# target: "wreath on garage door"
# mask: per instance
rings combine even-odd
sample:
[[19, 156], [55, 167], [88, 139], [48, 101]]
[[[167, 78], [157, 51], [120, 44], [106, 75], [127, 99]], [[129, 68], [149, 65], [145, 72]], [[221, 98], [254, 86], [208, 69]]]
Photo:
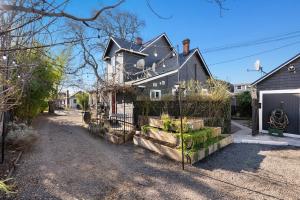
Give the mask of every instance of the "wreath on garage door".
[[287, 114], [285, 113], [283, 109], [279, 108], [277, 109], [275, 109], [271, 112], [270, 119], [269, 123], [270, 125], [269, 133], [273, 135], [283, 136], [283, 130], [285, 130], [288, 126], [289, 122]]

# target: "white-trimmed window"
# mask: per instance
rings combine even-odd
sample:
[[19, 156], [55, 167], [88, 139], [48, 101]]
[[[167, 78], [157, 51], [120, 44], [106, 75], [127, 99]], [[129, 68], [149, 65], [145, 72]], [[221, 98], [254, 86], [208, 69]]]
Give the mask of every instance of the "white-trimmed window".
[[157, 87], [157, 83], [155, 81], [153, 84], [153, 87]]
[[165, 85], [165, 81], [161, 81], [161, 85]]
[[153, 100], [160, 100], [161, 98], [161, 90], [150, 90], [150, 99]]

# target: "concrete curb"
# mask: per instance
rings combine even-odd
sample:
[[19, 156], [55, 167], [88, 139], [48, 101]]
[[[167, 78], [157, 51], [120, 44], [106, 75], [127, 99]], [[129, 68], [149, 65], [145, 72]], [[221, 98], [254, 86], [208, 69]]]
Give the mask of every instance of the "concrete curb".
[[243, 139], [237, 140], [239, 139], [234, 139], [234, 143], [252, 144], [258, 144], [267, 145], [282, 146], [288, 146], [289, 144], [288, 142], [272, 141], [265, 141], [255, 140], [247, 139]]

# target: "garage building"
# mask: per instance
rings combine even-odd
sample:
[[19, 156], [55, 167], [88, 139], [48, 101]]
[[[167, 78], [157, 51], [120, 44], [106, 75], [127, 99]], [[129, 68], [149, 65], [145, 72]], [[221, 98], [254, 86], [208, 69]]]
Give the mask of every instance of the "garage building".
[[300, 134], [300, 53], [289, 60], [279, 66], [264, 76], [253, 83], [252, 82], [252, 86], [256, 88], [257, 92], [259, 105], [258, 106], [258, 127], [255, 128], [260, 132], [264, 133], [268, 132], [269, 124], [268, 124], [271, 113], [274, 109], [282, 107], [286, 113], [289, 120], [289, 124], [287, 130], [285, 130], [285, 134]]

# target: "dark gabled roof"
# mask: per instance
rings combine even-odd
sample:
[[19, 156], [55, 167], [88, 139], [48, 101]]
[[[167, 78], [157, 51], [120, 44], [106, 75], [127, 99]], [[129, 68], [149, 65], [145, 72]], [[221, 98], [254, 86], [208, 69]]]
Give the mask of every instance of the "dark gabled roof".
[[160, 65], [156, 67], [158, 67], [155, 72], [157, 73], [156, 75], [148, 78], [144, 78], [137, 80], [133, 81], [133, 84], [141, 84], [138, 82], [142, 82], [140, 83], [151, 81], [151, 80], [166, 76], [170, 74], [176, 73], [179, 69], [181, 69], [188, 60], [196, 53], [198, 53], [197, 54], [204, 65], [204, 69], [208, 75], [208, 76], [212, 77], [211, 73], [208, 68], [204, 60], [203, 59], [201, 54], [198, 48], [196, 48], [191, 50], [190, 51], [188, 55], [180, 54], [179, 55], [179, 65], [178, 67], [177, 60], [177, 56], [175, 56], [171, 58], [165, 60], [164, 63], [166, 66], [167, 67], [162, 67], [163, 63], [160, 63]]
[[[188, 55], [185, 55], [182, 53], [179, 54], [179, 66], [178, 65], [177, 60], [177, 56], [174, 56], [170, 58], [166, 59], [160, 63], [157, 69], [155, 70], [160, 74], [165, 73], [169, 71], [175, 70], [176, 69], [184, 63], [194, 52], [195, 54], [196, 49], [195, 47], [195, 49], [191, 49]], [[165, 65], [165, 67], [162, 66]]]
[[255, 85], [259, 83], [268, 77], [272, 75], [276, 72], [283, 68], [284, 67], [300, 57], [300, 53], [299, 53], [287, 61], [283, 63], [282, 64], [271, 71], [251, 84], [251, 86]]
[[[211, 73], [208, 68], [201, 54], [199, 49], [197, 48], [193, 48], [195, 49], [191, 49], [188, 55], [185, 55], [182, 53], [179, 54], [179, 65], [181, 68], [183, 64], [189, 59], [190, 59], [193, 54], [197, 52], [199, 56], [200, 61], [202, 61], [204, 65], [205, 68], [203, 69], [206, 71], [207, 75], [212, 76]], [[160, 64], [158, 69], [157, 70], [157, 71], [159, 74], [174, 70], [178, 68], [177, 60], [177, 56], [174, 56], [174, 57], [167, 59]], [[162, 67], [163, 64], [165, 64], [165, 67]]]
[[106, 47], [103, 56], [103, 58], [104, 60], [109, 50], [112, 45], [112, 43], [115, 43], [118, 47], [119, 48], [118, 51], [126, 51], [132, 53], [133, 53], [140, 55], [144, 56], [148, 55], [141, 52], [139, 52], [139, 50], [142, 46], [143, 45], [138, 45], [133, 42], [130, 42], [124, 39], [117, 38], [115, 37], [111, 37]]
[[122, 48], [130, 50], [131, 48], [134, 51], [139, 51], [139, 49], [143, 46], [141, 45], [137, 45], [136, 43], [129, 41], [127, 41], [127, 40], [114, 37], [111, 38]]
[[135, 42], [115, 37], [110, 37], [110, 39], [106, 47], [103, 55], [103, 59], [105, 59], [106, 55], [110, 48], [113, 41], [116, 45], [117, 45], [119, 49], [118, 51], [125, 51], [133, 53], [144, 56], [148, 55], [142, 52], [149, 47], [152, 43], [156, 41], [162, 37], [164, 37], [170, 47], [171, 50], [172, 46], [172, 45], [170, 41], [165, 33], [162, 33], [156, 37], [146, 42], [141, 45], [137, 45]]
[[170, 48], [172, 48], [172, 45], [169, 39], [166, 34], [167, 33], [163, 33], [154, 38], [144, 43], [143, 44], [140, 50], [139, 50], [140, 52], [144, 51], [147, 47], [151, 46], [152, 42], [153, 43], [162, 37], [164, 37], [168, 44], [169, 44]]

